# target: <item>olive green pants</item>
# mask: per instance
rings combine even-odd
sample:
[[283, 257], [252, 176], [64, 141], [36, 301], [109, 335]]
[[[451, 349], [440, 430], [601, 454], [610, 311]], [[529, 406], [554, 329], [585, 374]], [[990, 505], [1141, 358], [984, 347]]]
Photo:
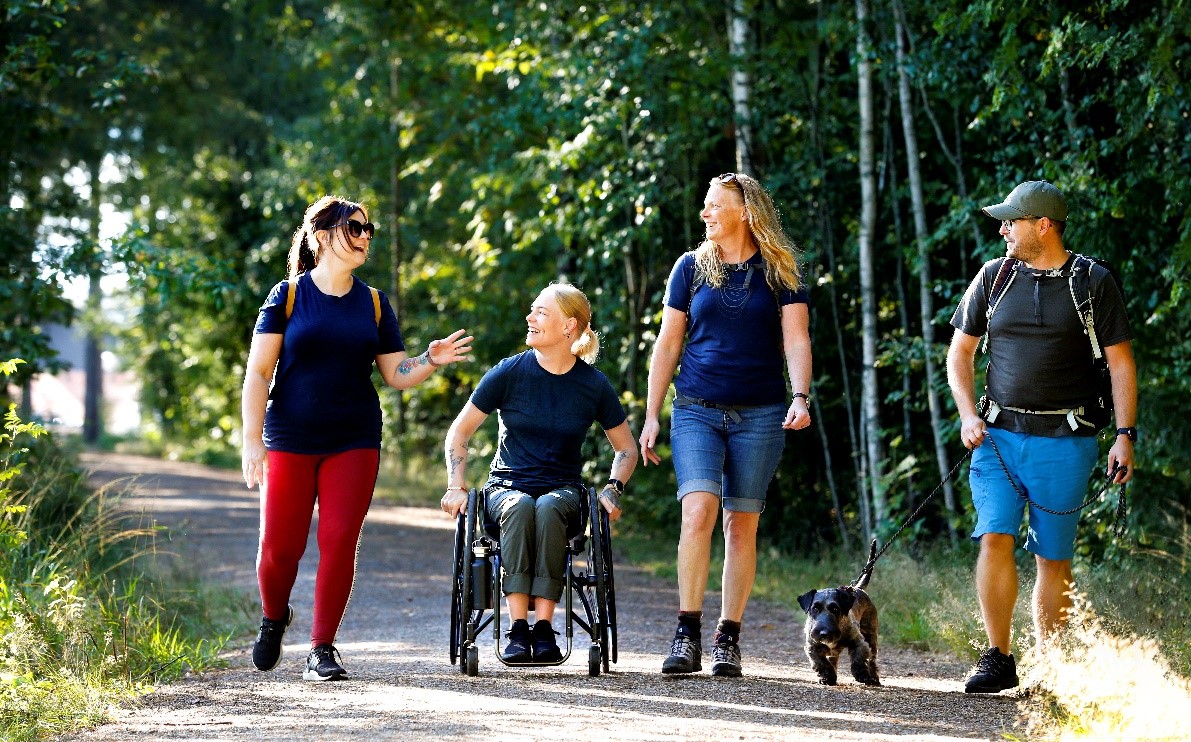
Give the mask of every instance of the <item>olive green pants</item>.
[[491, 516], [499, 523], [503, 590], [505, 594], [527, 594], [556, 602], [560, 600], [565, 583], [567, 533], [569, 525], [579, 526], [584, 496], [581, 489], [572, 485], [566, 485], [536, 497], [509, 488], [491, 487], [487, 490], [486, 505]]

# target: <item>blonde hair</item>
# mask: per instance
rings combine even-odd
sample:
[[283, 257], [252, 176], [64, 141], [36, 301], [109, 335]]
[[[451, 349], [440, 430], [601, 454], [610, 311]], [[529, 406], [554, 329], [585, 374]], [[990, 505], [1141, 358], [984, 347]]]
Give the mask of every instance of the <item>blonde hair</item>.
[[590, 302], [582, 291], [567, 282], [556, 282], [547, 286], [543, 293], [549, 292], [558, 304], [561, 311], [565, 317], [577, 319], [578, 338], [572, 342], [570, 349], [573, 354], [589, 364], [594, 362], [598, 356], [600, 345], [599, 335], [590, 326], [592, 312]]
[[[784, 233], [777, 211], [769, 194], [757, 180], [745, 174], [733, 173], [711, 179], [710, 184], [741, 193], [748, 219], [749, 230], [762, 255], [767, 283], [775, 292], [782, 289], [797, 291], [803, 284], [799, 264], [800, 252], [796, 244]], [[727, 273], [718, 245], [710, 240], [705, 240], [695, 251], [696, 270], [702, 272], [711, 286], [718, 288], [724, 284]]]
[[322, 249], [315, 237], [314, 232], [328, 229], [346, 222], [351, 215], [359, 210], [367, 218], [367, 210], [360, 204], [334, 195], [324, 195], [307, 208], [301, 225], [293, 234], [288, 261], [290, 280], [294, 279], [301, 273], [311, 270], [319, 261]]

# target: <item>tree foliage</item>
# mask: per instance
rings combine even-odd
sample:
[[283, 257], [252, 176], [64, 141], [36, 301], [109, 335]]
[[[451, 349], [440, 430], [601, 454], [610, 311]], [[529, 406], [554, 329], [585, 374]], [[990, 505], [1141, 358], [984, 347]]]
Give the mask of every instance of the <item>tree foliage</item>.
[[[401, 327], [412, 350], [460, 326], [478, 335], [475, 364], [454, 368], [401, 398], [387, 391], [390, 455], [435, 455], [444, 430], [485, 368], [519, 348], [525, 307], [540, 286], [564, 277], [589, 293], [606, 349], [599, 363], [638, 414], [666, 276], [676, 257], [701, 239], [698, 207], [708, 180], [735, 160], [724, 3], [606, 0], [562, 7], [544, 3], [210, 0], [94, 4], [81, 1], [8, 4], [4, 88], [5, 182], [24, 202], [2, 212], [10, 272], [0, 283], [0, 300], [12, 315], [0, 352], [45, 361], [34, 326], [62, 306], [50, 270], [36, 297], [20, 294], [31, 256], [50, 252], [38, 224], [83, 213], [64, 171], [102, 151], [116, 156], [123, 177], [104, 198], [132, 216], [133, 228], [112, 256], [131, 276], [125, 350], [145, 380], [145, 408], [153, 434], [211, 452], [235, 450], [239, 390], [252, 320], [269, 287], [284, 276], [287, 241], [306, 204], [325, 192], [364, 200], [381, 228], [361, 277], [398, 299]], [[874, 262], [884, 473], [890, 520], [897, 522], [934, 485], [936, 473], [925, 390], [925, 359], [943, 357], [950, 314], [978, 265], [1003, 250], [993, 223], [978, 212], [1023, 179], [1046, 178], [1061, 186], [1071, 200], [1070, 248], [1109, 260], [1125, 282], [1141, 379], [1140, 490], [1135, 518], [1143, 539], [1161, 523], [1162, 497], [1191, 505], [1191, 479], [1179, 463], [1191, 440], [1191, 422], [1166, 411], [1185, 408], [1191, 381], [1191, 318], [1187, 296], [1191, 241], [1191, 128], [1187, 84], [1191, 20], [1184, 0], [1026, 3], [872, 0], [868, 22], [875, 93], [878, 207]], [[750, 4], [754, 46], [742, 60], [752, 82], [753, 163], [805, 253], [812, 298], [817, 431], [791, 434], [763, 528], [771, 541], [793, 549], [861, 530], [862, 455], [856, 30], [853, 3], [764, 0]], [[923, 343], [916, 278], [922, 266], [914, 240], [897, 93], [895, 10], [901, 9], [908, 33], [907, 60], [929, 232], [925, 241], [938, 343]], [[674, 518], [666, 467], [638, 472], [637, 523], [653, 528]], [[932, 506], [916, 532], [927, 538], [961, 516]], [[961, 453], [945, 388], [945, 440]], [[87, 120], [91, 138], [64, 135], [71, 115]], [[1108, 537], [1093, 527], [1085, 548], [1102, 549]]]

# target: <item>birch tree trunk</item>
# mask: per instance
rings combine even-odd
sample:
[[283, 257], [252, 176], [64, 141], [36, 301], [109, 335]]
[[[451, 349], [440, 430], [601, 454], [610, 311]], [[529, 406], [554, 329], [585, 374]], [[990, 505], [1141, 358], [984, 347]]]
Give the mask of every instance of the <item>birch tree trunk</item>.
[[876, 218], [876, 182], [874, 160], [874, 122], [871, 45], [867, 28], [868, 16], [867, 0], [855, 0], [857, 23], [857, 39], [856, 43], [860, 124], [859, 161], [861, 193], [861, 210], [859, 228], [859, 263], [862, 321], [862, 402], [868, 464], [867, 468], [874, 526], [879, 527], [886, 517], [886, 501], [882, 476], [882, 456], [880, 435], [878, 379], [876, 366], [877, 344], [877, 319], [873, 259], [873, 246]]
[[84, 416], [83, 438], [86, 443], [93, 444], [97, 442], [102, 432], [103, 374], [99, 316], [102, 297], [102, 263], [99, 252], [100, 226], [101, 213], [100, 208], [101, 191], [100, 172], [102, 165], [102, 155], [98, 155], [89, 165], [90, 191], [89, 205], [90, 217], [89, 235], [92, 246], [92, 253], [89, 257], [89, 284], [86, 306], [90, 320], [84, 347], [85, 359]]
[[921, 322], [926, 379], [926, 392], [936, 460], [941, 480], [944, 481], [944, 497], [948, 515], [948, 530], [952, 544], [957, 543], [957, 536], [951, 515], [955, 513], [955, 496], [953, 487], [947, 476], [950, 466], [943, 436], [940, 403], [936, 385], [937, 371], [934, 358], [935, 338], [933, 320], [934, 315], [928, 244], [929, 235], [922, 186], [906, 50], [906, 33], [902, 15], [899, 11], [896, 15], [897, 44], [896, 49], [899, 99], [911, 197], [915, 240], [917, 248]]
[[732, 62], [731, 85], [735, 124], [736, 171], [755, 176], [754, 164], [752, 155], [751, 108], [750, 103], [751, 83], [745, 64], [748, 47], [749, 16], [745, 0], [731, 0], [727, 7], [727, 21], [729, 40], [729, 51]]
[[[403, 259], [400, 235], [401, 198], [400, 193], [400, 135], [398, 121], [399, 72], [400, 58], [396, 57], [390, 61], [390, 104], [392, 108], [390, 124], [390, 140], [393, 151], [389, 167], [390, 191], [391, 196], [389, 206], [390, 296], [394, 311], [399, 319], [403, 318], [402, 295], [402, 288], [400, 275]], [[395, 440], [402, 441], [405, 431], [405, 392], [397, 391], [394, 413]]]

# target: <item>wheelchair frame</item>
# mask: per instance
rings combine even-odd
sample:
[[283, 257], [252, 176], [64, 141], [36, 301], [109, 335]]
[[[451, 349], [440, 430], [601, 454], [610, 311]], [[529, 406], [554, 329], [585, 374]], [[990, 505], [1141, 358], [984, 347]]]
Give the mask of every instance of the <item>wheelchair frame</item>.
[[[499, 661], [509, 667], [545, 667], [565, 663], [572, 653], [575, 623], [589, 635], [588, 672], [592, 677], [609, 671], [609, 663], [617, 662], [618, 644], [609, 519], [593, 488], [587, 487], [582, 532], [567, 541], [564, 591], [566, 648], [561, 660], [548, 663], [507, 663], [501, 656], [501, 610], [502, 586], [499, 539], [488, 531], [496, 532], [496, 525], [488, 520], [483, 495], [474, 488], [468, 491], [467, 512], [457, 516], [454, 548], [450, 637], [450, 660], [453, 665], [458, 658], [461, 671], [470, 676], [478, 675], [479, 659], [478, 635], [491, 625], [494, 639], [494, 653]], [[586, 553], [586, 570], [577, 570], [575, 558]], [[583, 610], [581, 615], [575, 609], [575, 595]]]

